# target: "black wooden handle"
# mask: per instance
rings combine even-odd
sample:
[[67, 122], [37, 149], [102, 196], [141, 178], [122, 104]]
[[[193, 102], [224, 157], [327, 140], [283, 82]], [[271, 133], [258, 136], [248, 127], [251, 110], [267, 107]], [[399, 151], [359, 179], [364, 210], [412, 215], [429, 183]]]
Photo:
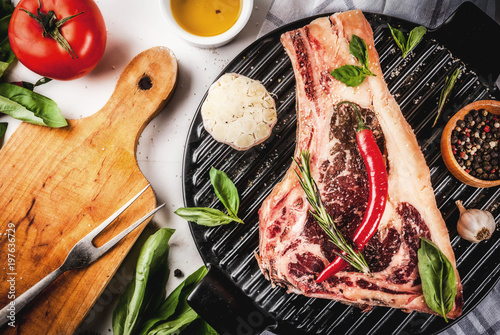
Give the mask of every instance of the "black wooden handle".
[[246, 295], [224, 274], [220, 268], [212, 264], [207, 264], [208, 272], [204, 279], [197, 286], [190, 295], [187, 300], [190, 306], [221, 335], [237, 335], [266, 334], [273, 334], [266, 331], [266, 329], [271, 329], [275, 323], [272, 317], [265, 311], [255, 304], [253, 300]]

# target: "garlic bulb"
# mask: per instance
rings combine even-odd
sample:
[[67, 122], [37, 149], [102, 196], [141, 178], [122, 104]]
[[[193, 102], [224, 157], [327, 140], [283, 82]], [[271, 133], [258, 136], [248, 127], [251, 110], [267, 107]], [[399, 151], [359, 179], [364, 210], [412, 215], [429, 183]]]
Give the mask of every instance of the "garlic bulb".
[[460, 217], [458, 221], [457, 228], [459, 235], [470, 242], [477, 243], [483, 240], [489, 239], [494, 231], [496, 226], [493, 215], [487, 211], [476, 209], [470, 209], [466, 210], [462, 204], [462, 201], [458, 200], [455, 202], [458, 207], [460, 212]]
[[207, 97], [201, 108], [201, 113], [205, 129], [219, 142], [225, 143], [238, 150], [246, 150], [266, 140], [271, 134], [272, 129], [277, 122], [277, 116], [275, 102], [270, 94], [262, 84], [245, 76], [233, 73], [227, 73], [220, 77], [209, 89]]

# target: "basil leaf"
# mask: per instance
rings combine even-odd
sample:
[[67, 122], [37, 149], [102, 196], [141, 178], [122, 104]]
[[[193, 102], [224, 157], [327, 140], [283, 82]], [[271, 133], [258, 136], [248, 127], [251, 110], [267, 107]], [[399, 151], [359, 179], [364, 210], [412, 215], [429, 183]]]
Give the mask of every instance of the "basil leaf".
[[125, 335], [134, 334], [140, 325], [140, 319], [149, 312], [150, 313], [158, 308], [165, 294], [165, 287], [168, 276], [168, 266], [167, 260], [169, 252], [169, 247], [168, 243], [175, 230], [167, 228], [159, 229], [154, 235], [149, 237], [142, 247], [139, 255], [133, 280], [127, 286], [124, 292], [121, 296], [113, 313], [112, 324], [114, 335]]
[[369, 70], [368, 65], [368, 53], [367, 46], [364, 40], [356, 35], [353, 34], [349, 46], [350, 53], [357, 58], [360, 63], [361, 63], [362, 67], [353, 65], [345, 65], [335, 69], [331, 71], [331, 75], [348, 86], [351, 87], [357, 87], [363, 82], [367, 75], [377, 76]]
[[420, 26], [416, 27], [412, 29], [407, 40], [404, 35], [401, 31], [397, 29], [392, 27], [388, 24], [392, 35], [397, 45], [402, 51], [402, 57], [405, 58], [410, 51], [418, 44], [427, 31], [426, 27]]
[[[159, 329], [168, 329], [168, 331], [174, 331], [182, 327], [185, 327], [197, 317], [189, 313], [189, 318], [185, 315], [181, 318], [179, 318], [180, 314], [186, 311], [186, 305], [184, 305], [187, 297], [204, 277], [207, 272], [206, 266], [203, 266], [186, 278], [166, 299], [161, 305], [152, 318], [144, 322], [139, 333], [140, 335], [153, 334], [159, 331]], [[188, 320], [192, 320], [190, 322], [186, 323]], [[154, 327], [155, 331], [151, 331]]]
[[401, 31], [397, 29], [392, 27], [388, 24], [389, 27], [392, 35], [397, 45], [403, 53], [403, 59], [405, 56], [406, 46], [407, 44], [406, 39], [404, 35]]
[[427, 31], [427, 29], [423, 26], [418, 26], [411, 30], [411, 31], [408, 38], [406, 46], [406, 52], [403, 58], [413, 49], [414, 49], [423, 37]]
[[67, 122], [62, 115], [60, 110], [54, 101], [46, 97], [19, 86], [6, 83], [0, 83], [0, 112], [7, 114], [17, 119], [35, 124], [57, 128], [67, 126]]
[[344, 65], [340, 67], [335, 69], [331, 73], [331, 75], [348, 86], [351, 87], [356, 87], [360, 85], [365, 79], [367, 74], [363, 68], [358, 66], [350, 65]]
[[440, 315], [447, 321], [446, 314], [451, 311], [456, 295], [456, 283], [455, 272], [451, 263], [433, 242], [421, 237], [421, 245], [418, 251], [418, 268], [422, 283], [422, 288], [426, 304], [434, 311]]
[[212, 227], [227, 224], [233, 221], [236, 221], [236, 218], [231, 217], [219, 210], [206, 207], [192, 207], [188, 208], [182, 207], [173, 212], [188, 221], [198, 223], [196, 224]]
[[224, 172], [212, 167], [210, 171], [210, 179], [214, 189], [215, 193], [220, 200], [228, 211], [230, 216], [237, 217], [240, 201], [239, 197], [238, 192], [234, 184], [227, 176]]
[[349, 49], [351, 54], [356, 57], [361, 64], [365, 69], [368, 69], [368, 53], [367, 46], [364, 40], [356, 35], [353, 34], [349, 45]]
[[452, 90], [456, 83], [457, 79], [461, 72], [462, 71], [459, 68], [455, 69], [451, 76], [447, 76], [442, 90], [440, 96], [438, 104], [438, 108], [436, 116], [434, 122], [432, 126], [433, 127], [435, 126], [441, 114], [445, 104]]
[[184, 330], [191, 323], [199, 318], [198, 314], [189, 306], [185, 300], [180, 302], [179, 307], [180, 310], [179, 314], [170, 320], [164, 323], [160, 323], [160, 324], [156, 326], [147, 333], [149, 335], [163, 335], [176, 334], [180, 331]]

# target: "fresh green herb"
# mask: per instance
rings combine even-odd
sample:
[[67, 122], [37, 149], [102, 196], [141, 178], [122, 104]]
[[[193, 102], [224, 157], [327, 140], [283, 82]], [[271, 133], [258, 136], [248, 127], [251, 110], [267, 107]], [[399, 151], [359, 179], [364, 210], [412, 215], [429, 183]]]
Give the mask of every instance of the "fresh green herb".
[[[139, 334], [144, 335], [162, 334], [163, 335], [171, 334], [183, 330], [200, 317], [197, 314], [187, 303], [187, 298], [200, 281], [203, 279], [207, 272], [206, 266], [202, 266], [196, 271], [184, 280], [166, 299], [156, 311], [153, 316], [142, 324]], [[193, 326], [205, 327], [216, 334], [212, 328], [203, 322], [200, 322]], [[209, 332], [208, 334], [213, 334]]]
[[134, 334], [149, 335], [170, 334], [177, 333], [189, 327], [190, 333], [209, 334], [217, 334], [210, 326], [203, 321], [187, 303], [188, 296], [207, 273], [207, 268], [203, 266], [189, 276], [173, 291], [165, 299], [166, 291], [166, 283], [168, 279], [168, 265], [167, 260], [169, 252], [169, 247], [168, 243], [175, 230], [164, 227], [148, 238], [142, 247], [137, 263], [134, 277], [121, 296], [113, 313], [112, 325], [114, 335], [129, 335]]
[[23, 87], [12, 84], [4, 83], [0, 83], [0, 112], [7, 114], [17, 119], [40, 125], [52, 127], [62, 127], [67, 126], [67, 122], [61, 114], [60, 110], [54, 101], [48, 98]]
[[212, 167], [210, 171], [210, 180], [216, 195], [227, 210], [228, 214], [226, 214], [220, 210], [206, 207], [182, 207], [176, 210], [175, 213], [176, 214], [188, 221], [207, 226], [215, 226], [227, 224], [234, 221], [240, 223], [244, 223], [237, 215], [238, 213], [240, 201], [237, 189], [234, 184], [225, 173]]
[[368, 51], [367, 46], [364, 40], [356, 35], [353, 35], [349, 46], [350, 53], [358, 59], [362, 66], [367, 72], [367, 74], [375, 75], [368, 70]]
[[455, 272], [451, 263], [433, 242], [421, 237], [421, 245], [418, 251], [418, 268], [422, 283], [423, 294], [427, 305], [434, 311], [440, 315], [447, 321], [446, 314], [451, 311], [455, 298], [457, 289], [456, 284]]
[[424, 26], [419, 26], [411, 30], [407, 40], [403, 33], [399, 30], [388, 25], [390, 29], [392, 35], [396, 43], [402, 52], [402, 57], [405, 58], [409, 52], [415, 48], [428, 30]]
[[337, 79], [345, 84], [350, 87], [356, 87], [360, 85], [366, 78], [366, 74], [364, 69], [358, 66], [350, 65], [345, 65], [338, 68], [331, 72], [332, 76], [333, 76]]
[[239, 209], [240, 201], [239, 197], [238, 192], [233, 182], [229, 179], [225, 173], [216, 169], [212, 167], [210, 171], [210, 179], [214, 189], [215, 193], [227, 210], [230, 216], [237, 218], [237, 214]]
[[233, 217], [227, 215], [218, 209], [214, 209], [206, 207], [193, 207], [187, 208], [183, 207], [176, 210], [175, 213], [184, 219], [190, 222], [195, 222], [199, 225], [202, 225], [212, 227], [220, 225], [228, 224], [234, 221]]
[[136, 333], [142, 323], [144, 316], [155, 312], [162, 302], [165, 295], [165, 289], [168, 278], [168, 265], [167, 260], [169, 252], [169, 247], [168, 243], [174, 231], [174, 229], [164, 228], [157, 231], [154, 235], [150, 236], [142, 247], [140, 253], [137, 263], [135, 274], [133, 280], [128, 284], [117, 305], [113, 313], [112, 323], [114, 335], [127, 335]]
[[349, 49], [351, 54], [356, 57], [362, 66], [348, 65], [344, 65], [338, 68], [334, 69], [331, 73], [331, 75], [348, 86], [351, 87], [357, 87], [363, 82], [367, 75], [377, 76], [369, 70], [368, 65], [368, 51], [367, 46], [364, 40], [356, 35], [352, 35], [351, 41], [349, 45]]
[[438, 109], [436, 117], [432, 126], [433, 127], [435, 126], [439, 118], [451, 92], [456, 83], [457, 79], [461, 72], [462, 71], [458, 68], [454, 70], [454, 71], [451, 75], [446, 77], [444, 85], [440, 95], [438, 106]]
[[335, 246], [346, 254], [335, 252], [337, 256], [341, 257], [352, 266], [364, 273], [369, 273], [369, 268], [362, 254], [356, 250], [352, 245], [347, 242], [335, 224], [331, 216], [327, 213], [326, 209], [321, 200], [321, 196], [318, 187], [311, 174], [310, 165], [310, 153], [306, 150], [301, 152], [301, 160], [300, 164], [294, 159], [295, 162], [299, 171], [295, 170], [296, 174], [309, 202], [313, 209], [310, 212], [324, 231], [328, 235]]

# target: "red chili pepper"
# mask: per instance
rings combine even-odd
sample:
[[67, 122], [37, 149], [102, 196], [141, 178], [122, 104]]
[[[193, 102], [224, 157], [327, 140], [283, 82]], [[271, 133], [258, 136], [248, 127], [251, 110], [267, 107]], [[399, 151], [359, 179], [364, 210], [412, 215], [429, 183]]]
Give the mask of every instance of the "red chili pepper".
[[490, 131], [490, 127], [489, 126], [485, 126], [484, 129], [485, 132], [489, 132]]
[[[363, 249], [366, 244], [376, 232], [385, 209], [388, 191], [388, 183], [386, 167], [382, 154], [377, 144], [372, 132], [364, 123], [356, 105], [348, 101], [344, 101], [337, 104], [337, 107], [342, 104], [347, 103], [355, 110], [358, 118], [358, 128], [356, 134], [358, 148], [363, 158], [368, 175], [369, 183], [369, 197], [366, 211], [363, 218], [352, 239], [358, 252]], [[334, 261], [329, 264], [320, 274], [316, 280], [318, 284], [343, 269], [348, 264], [341, 257], [337, 257]]]

